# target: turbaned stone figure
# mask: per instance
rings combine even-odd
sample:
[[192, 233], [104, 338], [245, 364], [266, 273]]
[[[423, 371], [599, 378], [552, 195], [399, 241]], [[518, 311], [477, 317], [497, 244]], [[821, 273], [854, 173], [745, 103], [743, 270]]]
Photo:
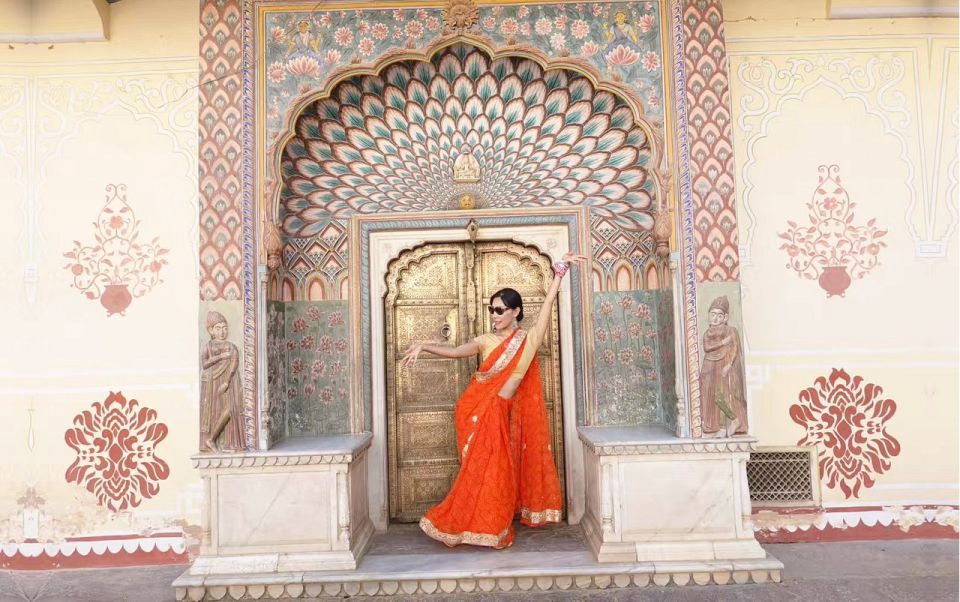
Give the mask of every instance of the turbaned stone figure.
[[238, 370], [240, 362], [239, 350], [233, 343], [227, 340], [229, 329], [226, 318], [216, 310], [207, 313], [206, 326], [211, 338], [203, 350], [201, 360], [200, 434], [201, 440], [201, 451], [243, 450], [245, 446], [242, 422], [242, 394]]
[[713, 300], [709, 308], [709, 318], [710, 324], [703, 337], [704, 356], [700, 376], [702, 429], [705, 434], [723, 435], [746, 434], [748, 427], [747, 410], [743, 377], [744, 372], [743, 357], [739, 333], [735, 327], [728, 325], [730, 306], [726, 296], [720, 296]]

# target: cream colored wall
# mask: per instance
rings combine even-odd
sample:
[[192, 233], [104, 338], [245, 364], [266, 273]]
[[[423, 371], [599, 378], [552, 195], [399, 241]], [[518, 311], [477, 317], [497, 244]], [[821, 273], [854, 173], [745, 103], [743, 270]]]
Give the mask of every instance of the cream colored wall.
[[[0, 351], [0, 504], [0, 537], [6, 542], [35, 537], [44, 542], [77, 535], [141, 533], [199, 524], [200, 481], [188, 458], [197, 449], [198, 232], [197, 150], [198, 8], [197, 0], [126, 0], [110, 7], [111, 33], [109, 43], [14, 45], [0, 53], [0, 195], [5, 216], [0, 222], [0, 329], [5, 343]], [[115, 390], [153, 410], [170, 431], [155, 451], [170, 466], [170, 477], [159, 481], [159, 493], [128, 512], [109, 512], [81, 486], [67, 482], [64, 472], [77, 455], [63, 439], [75, 416], [103, 399]], [[159, 272], [164, 281], [140, 298], [134, 298], [124, 315], [109, 315], [97, 300], [89, 300], [74, 288], [64, 255], [76, 241], [94, 243], [94, 225], [110, 184], [125, 184], [127, 200], [138, 219], [141, 243], [157, 237], [170, 263]], [[26, 526], [23, 495], [32, 486], [43, 501], [38, 529]]]
[[[828, 506], [958, 503], [958, 244], [957, 237], [958, 51], [956, 19], [826, 19], [826, 2], [774, 3], [751, 0], [730, 0], [724, 3], [734, 132], [748, 383], [753, 430], [763, 446], [796, 445], [805, 430], [788, 415], [800, 392], [837, 367], [877, 385], [896, 403], [896, 411], [886, 426], [902, 446], [889, 471], [876, 477], [876, 484], [851, 497], [823, 484], [823, 501]], [[854, 224], [863, 225], [870, 219], [887, 232], [876, 269], [851, 283], [844, 296], [828, 298], [816, 280], [803, 280], [787, 267], [788, 257], [777, 234], [788, 230], [787, 219], [808, 226], [807, 205], [818, 185], [818, 165], [838, 165], [841, 183], [856, 205]]]

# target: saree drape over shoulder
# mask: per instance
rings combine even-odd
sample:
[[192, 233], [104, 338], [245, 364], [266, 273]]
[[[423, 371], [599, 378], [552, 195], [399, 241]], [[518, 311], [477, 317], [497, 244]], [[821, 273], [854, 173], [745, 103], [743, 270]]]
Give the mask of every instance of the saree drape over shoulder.
[[562, 504], [559, 481], [550, 443], [550, 436], [536, 352], [513, 398], [509, 400], [500, 397], [499, 391], [517, 368], [526, 342], [526, 333], [519, 329], [487, 355], [457, 404], [455, 414], [458, 451], [461, 465], [460, 471], [446, 499], [427, 512], [420, 522], [423, 532], [451, 547], [462, 543], [499, 548], [508, 547], [513, 541], [512, 519], [518, 512], [524, 525], [535, 526], [560, 521]]

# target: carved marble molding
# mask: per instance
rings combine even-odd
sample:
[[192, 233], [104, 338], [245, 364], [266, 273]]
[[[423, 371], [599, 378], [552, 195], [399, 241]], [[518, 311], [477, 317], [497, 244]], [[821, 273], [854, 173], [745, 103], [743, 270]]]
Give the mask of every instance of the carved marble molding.
[[[267, 452], [198, 454], [191, 457], [193, 467], [199, 469], [250, 468], [257, 467], [349, 464], [363, 456], [369, 448], [373, 437], [368, 433], [364, 436], [351, 438], [356, 439], [336, 449], [324, 451], [319, 444], [316, 450], [305, 449], [300, 453], [293, 453], [276, 448]], [[319, 437], [318, 442], [322, 443], [323, 439]]]
[[320, 455], [306, 454], [304, 455], [272, 456], [222, 455], [224, 456], [216, 456], [205, 455], [192, 457], [193, 467], [199, 469], [238, 468], [269, 466], [290, 466], [328, 464], [345, 464], [351, 462], [360, 455], [346, 454]]
[[749, 437], [706, 439], [678, 439], [674, 441], [647, 441], [627, 442], [623, 441], [611, 442], [604, 442], [580, 430], [580, 438], [586, 448], [595, 454], [605, 456], [624, 456], [654, 454], [700, 453], [750, 453], [756, 449], [757, 439]]

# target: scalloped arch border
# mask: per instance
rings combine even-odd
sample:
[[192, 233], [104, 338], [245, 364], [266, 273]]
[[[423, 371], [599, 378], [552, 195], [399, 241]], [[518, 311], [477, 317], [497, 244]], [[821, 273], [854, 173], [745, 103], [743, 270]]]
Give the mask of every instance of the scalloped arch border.
[[604, 78], [592, 65], [575, 58], [553, 59], [537, 49], [527, 45], [497, 46], [487, 37], [471, 33], [455, 33], [442, 36], [424, 50], [394, 49], [383, 54], [373, 63], [352, 64], [335, 69], [320, 87], [301, 96], [291, 103], [280, 129], [281, 134], [270, 146], [268, 155], [270, 160], [265, 180], [273, 188], [266, 190], [264, 212], [268, 212], [266, 223], [275, 226], [278, 217], [281, 190], [280, 177], [283, 152], [295, 135], [295, 125], [305, 109], [315, 102], [329, 98], [339, 84], [358, 76], [369, 75], [376, 76], [397, 63], [408, 61], [430, 62], [435, 55], [457, 44], [472, 45], [487, 54], [491, 60], [512, 57], [526, 58], [535, 62], [546, 71], [565, 70], [572, 71], [588, 79], [595, 88], [616, 95], [630, 108], [635, 121], [651, 142], [653, 156], [647, 171], [653, 178], [655, 190], [655, 206], [658, 210], [665, 203], [669, 188], [669, 177], [659, 170], [665, 153], [664, 138], [657, 133], [657, 129], [644, 112], [640, 100], [627, 87]]

